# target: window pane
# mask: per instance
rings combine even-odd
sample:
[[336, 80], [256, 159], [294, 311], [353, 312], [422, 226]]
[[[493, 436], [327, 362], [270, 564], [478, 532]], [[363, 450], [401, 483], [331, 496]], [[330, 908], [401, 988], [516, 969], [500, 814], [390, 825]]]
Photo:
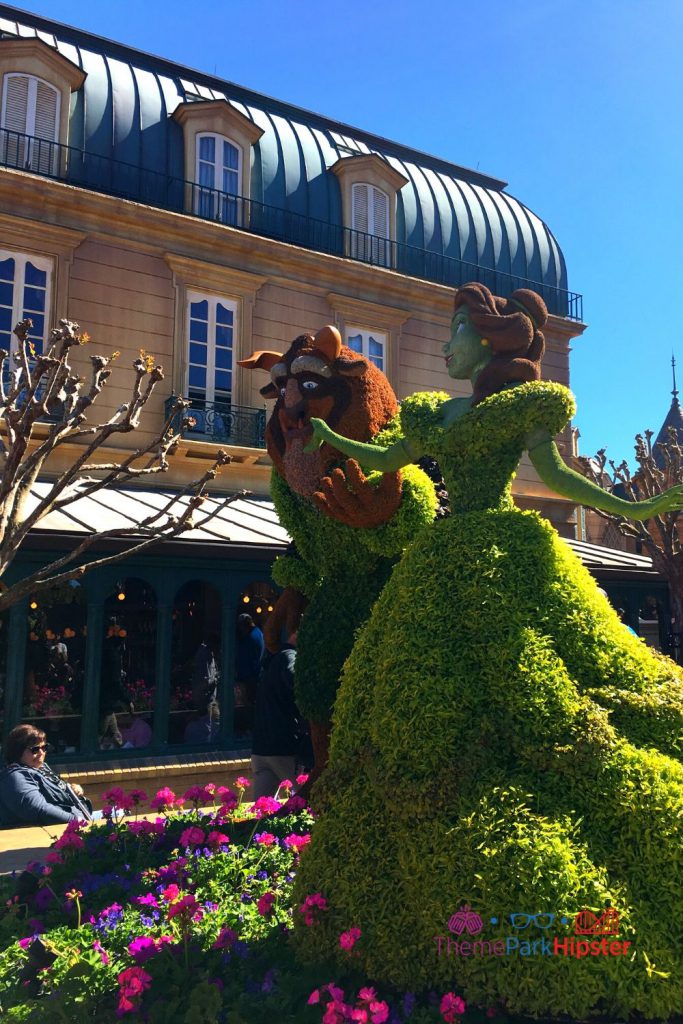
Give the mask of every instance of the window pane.
[[220, 724], [220, 686], [222, 605], [220, 595], [214, 587], [201, 581], [191, 581], [179, 590], [174, 601], [172, 624], [171, 698], [169, 711], [168, 740], [170, 744], [208, 744], [217, 742]]
[[5, 706], [6, 684], [6, 667], [8, 643], [9, 617], [9, 613], [5, 612], [0, 615], [0, 735], [3, 741], [5, 740]]
[[233, 194], [237, 194], [239, 190], [239, 180], [237, 172], [229, 169], [224, 169], [223, 174], [223, 183], [222, 185], [223, 191]]
[[202, 136], [199, 140], [199, 159], [206, 162], [215, 163], [215, 138], [211, 136]]
[[36, 287], [25, 286], [24, 291], [24, 313], [29, 314], [32, 312], [44, 311], [45, 305], [45, 291]]
[[195, 319], [208, 320], [208, 302], [206, 299], [190, 303], [190, 313], [192, 318]]
[[189, 356], [191, 364], [196, 364], [206, 366], [207, 362], [207, 346], [192, 342], [191, 341]]
[[223, 163], [224, 169], [232, 169], [237, 172], [239, 163], [239, 152], [237, 148], [229, 142], [224, 139], [223, 152]]
[[4, 260], [0, 261], [0, 281], [14, 281], [15, 261], [12, 257]]
[[47, 275], [45, 271], [39, 269], [29, 262], [26, 263], [25, 278], [26, 285], [36, 285], [45, 288], [47, 281]]
[[189, 366], [189, 383], [190, 387], [197, 388], [202, 390], [206, 388], [206, 369], [195, 366]]
[[30, 314], [33, 322], [33, 326], [28, 336], [32, 339], [44, 339], [45, 318], [43, 314], [34, 312]]
[[206, 321], [191, 320], [190, 325], [190, 340], [206, 344], [208, 340], [208, 325]]
[[127, 578], [118, 583], [106, 601], [100, 679], [99, 722], [98, 740], [100, 749], [110, 750], [148, 747], [151, 743], [156, 684], [156, 636], [157, 626], [156, 597], [150, 585], [141, 579]]
[[215, 386], [217, 391], [219, 390], [229, 393], [231, 388], [231, 372], [222, 370], [217, 370], [215, 374]]
[[375, 356], [382, 357], [384, 349], [383, 343], [378, 341], [370, 335], [369, 342], [369, 354], [371, 357]]
[[252, 727], [254, 706], [258, 679], [264, 650], [263, 628], [273, 608], [277, 595], [271, 584], [266, 581], [257, 581], [248, 585], [242, 593], [238, 607], [238, 613], [247, 614], [251, 617], [252, 624], [236, 621], [236, 644], [234, 674], [234, 732], [238, 737], [249, 733]]
[[221, 347], [226, 347], [231, 348], [233, 339], [232, 328], [230, 327], [222, 326], [219, 324], [216, 329], [216, 344]]
[[216, 319], [217, 324], [230, 326], [233, 324], [234, 314], [232, 309], [223, 305], [222, 303], [218, 302], [217, 304]]
[[[0, 281], [0, 305], [11, 309], [13, 304], [13, 284], [10, 282]], [[11, 313], [10, 318], [11, 320]]]
[[28, 630], [25, 678], [21, 721], [33, 724], [47, 733], [47, 740], [57, 753], [74, 753], [80, 749], [81, 716], [84, 675], [86, 636], [86, 604], [80, 583], [73, 581], [62, 586], [53, 588], [31, 599], [28, 614]]
[[217, 369], [226, 370], [230, 370], [232, 367], [232, 350], [224, 348], [217, 348], [215, 352], [215, 364]]
[[[200, 162], [198, 170], [198, 181], [199, 185], [212, 189], [215, 187], [215, 172], [214, 165]], [[203, 197], [211, 202], [213, 200], [213, 196], [209, 194]]]
[[[12, 314], [11, 305], [5, 305], [0, 299], [0, 330], [7, 331], [11, 331], [12, 325]], [[0, 284], [0, 294], [2, 287]]]
[[347, 346], [355, 352], [362, 354], [363, 349], [362, 342], [362, 334], [352, 336], [348, 337], [346, 342]]

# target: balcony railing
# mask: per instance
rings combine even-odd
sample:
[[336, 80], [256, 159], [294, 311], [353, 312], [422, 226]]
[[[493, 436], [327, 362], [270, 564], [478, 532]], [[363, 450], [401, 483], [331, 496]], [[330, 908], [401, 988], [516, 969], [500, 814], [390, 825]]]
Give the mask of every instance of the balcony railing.
[[574, 320], [582, 321], [582, 295], [526, 278], [492, 269], [403, 243], [372, 235], [174, 177], [77, 148], [43, 140], [6, 129], [0, 129], [0, 165], [61, 180], [78, 187], [217, 222], [258, 235], [319, 252], [345, 257], [455, 288], [469, 281], [477, 281], [489, 287], [494, 294], [504, 296], [521, 287], [531, 288], [542, 295], [550, 312]]
[[[227, 401], [214, 402], [204, 399], [191, 398], [189, 407], [182, 413], [177, 413], [172, 422], [174, 429], [180, 431], [183, 438], [194, 440], [252, 448], [265, 449], [266, 410], [239, 406]], [[177, 397], [173, 395], [166, 400], [165, 413], [167, 417], [171, 414]]]

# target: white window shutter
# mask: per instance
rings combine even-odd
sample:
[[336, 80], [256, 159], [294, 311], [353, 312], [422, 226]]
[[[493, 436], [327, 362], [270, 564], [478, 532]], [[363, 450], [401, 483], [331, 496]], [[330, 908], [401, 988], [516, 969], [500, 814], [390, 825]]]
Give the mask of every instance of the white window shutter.
[[58, 95], [56, 90], [41, 81], [37, 81], [37, 87], [34, 136], [50, 141], [56, 141], [58, 137], [57, 114], [57, 103]]
[[369, 232], [369, 186], [365, 184], [360, 183], [352, 185], [352, 228], [357, 231], [365, 232]]
[[26, 133], [27, 127], [29, 80], [28, 76], [22, 75], [12, 75], [5, 78], [5, 87], [3, 128], [22, 133]]
[[388, 197], [384, 192], [374, 186], [372, 189], [372, 200], [373, 220], [372, 234], [384, 238], [390, 238], [389, 223], [389, 208]]

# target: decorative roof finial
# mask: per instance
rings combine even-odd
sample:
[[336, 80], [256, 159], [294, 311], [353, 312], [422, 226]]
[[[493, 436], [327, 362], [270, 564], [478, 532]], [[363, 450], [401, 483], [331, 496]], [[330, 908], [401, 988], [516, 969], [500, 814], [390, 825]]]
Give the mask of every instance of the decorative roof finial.
[[677, 402], [678, 396], [678, 391], [676, 387], [675, 366], [676, 365], [675, 361], [675, 357], [672, 352], [672, 366], [673, 384], [673, 388], [672, 395]]

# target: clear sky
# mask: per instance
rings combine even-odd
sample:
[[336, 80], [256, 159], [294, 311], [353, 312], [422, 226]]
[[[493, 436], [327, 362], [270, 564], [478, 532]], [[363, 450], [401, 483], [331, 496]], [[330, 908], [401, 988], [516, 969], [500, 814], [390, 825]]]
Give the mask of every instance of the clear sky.
[[567, 260], [570, 289], [583, 293], [586, 332], [574, 342], [570, 379], [578, 400], [582, 453], [591, 454], [604, 445], [613, 459], [631, 458], [635, 432], [650, 427], [657, 432], [671, 401], [671, 354], [676, 352], [683, 386], [683, 338], [677, 305], [683, 296], [683, 0], [339, 0], [191, 0], [28, 0], [17, 6], [154, 53], [508, 181], [508, 190], [540, 216], [554, 233]]

